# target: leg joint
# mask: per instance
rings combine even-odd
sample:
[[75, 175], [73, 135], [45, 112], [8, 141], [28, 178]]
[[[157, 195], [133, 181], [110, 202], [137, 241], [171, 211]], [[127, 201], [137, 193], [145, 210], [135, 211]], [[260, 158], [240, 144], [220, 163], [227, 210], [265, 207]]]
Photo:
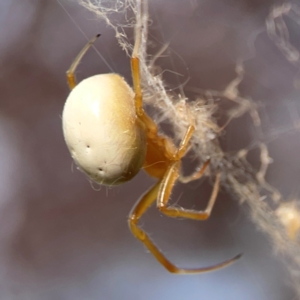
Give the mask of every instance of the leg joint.
[[168, 207], [164, 205], [159, 205], [158, 208], [160, 212], [161, 212], [167, 216], [176, 218], [180, 216], [180, 210], [176, 208], [172, 207]]

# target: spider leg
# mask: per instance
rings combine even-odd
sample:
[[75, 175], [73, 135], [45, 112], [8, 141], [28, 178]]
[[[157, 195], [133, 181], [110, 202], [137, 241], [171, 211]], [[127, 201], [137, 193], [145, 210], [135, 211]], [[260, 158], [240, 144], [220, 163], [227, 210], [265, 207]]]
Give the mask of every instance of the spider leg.
[[[217, 173], [216, 180], [213, 189], [212, 193], [207, 206], [205, 210], [198, 211], [189, 209], [179, 208], [172, 205], [168, 205], [169, 199], [174, 185], [179, 176], [179, 172], [181, 163], [180, 161], [176, 161], [171, 164], [168, 169], [163, 179], [160, 184], [157, 200], [157, 205], [158, 209], [166, 215], [172, 217], [179, 217], [197, 220], [206, 220], [210, 215], [216, 199], [219, 190], [220, 182], [220, 173]], [[206, 270], [215, 270], [229, 265], [237, 260], [242, 256], [239, 254], [234, 257], [212, 267], [207, 268]], [[191, 273], [194, 271], [188, 270], [181, 270], [180, 273]], [[205, 169], [209, 162], [209, 161], [201, 168], [205, 170]]]
[[132, 57], [131, 60], [132, 77], [133, 81], [133, 87], [135, 94], [135, 102], [136, 112], [138, 116], [142, 116], [144, 112], [143, 111], [142, 88], [141, 90], [140, 68], [139, 58], [137, 57]]
[[183, 138], [180, 143], [179, 148], [178, 146], [177, 150], [173, 156], [173, 160], [179, 160], [185, 155], [187, 151], [189, 146], [189, 142], [192, 137], [193, 133], [195, 129], [193, 125], [189, 125], [185, 134]]
[[76, 86], [75, 71], [82, 58], [87, 51], [92, 45], [100, 35], [101, 34], [97, 34], [94, 38], [91, 39], [79, 53], [71, 65], [69, 69], [66, 73], [67, 75], [67, 79], [69, 86], [71, 90]]
[[180, 174], [178, 180], [183, 183], [187, 183], [198, 179], [202, 177], [202, 176], [206, 170], [210, 162], [210, 159], [206, 161], [201, 168], [192, 174], [188, 176], [184, 176]]
[[143, 107], [143, 100], [141, 84], [140, 71], [140, 65], [139, 58], [135, 56], [134, 55], [131, 59], [131, 66], [133, 83], [133, 87], [135, 95], [134, 102], [135, 100], [135, 105], [136, 113], [138, 116], [143, 122], [149, 131], [153, 133], [153, 134], [157, 134], [158, 131], [156, 123], [144, 112]]
[[[130, 229], [134, 236], [142, 242], [152, 254], [169, 272], [179, 274], [193, 274], [206, 272], [218, 269], [227, 266], [232, 263], [240, 257], [239, 255], [231, 259], [219, 264], [212, 266], [203, 268], [187, 269], [179, 268], [167, 259], [165, 256], [152, 241], [143, 229], [138, 226], [138, 221], [151, 205], [153, 204], [157, 197], [158, 193], [161, 188], [161, 181], [159, 181], [138, 201], [130, 213], [128, 221]], [[173, 163], [176, 165], [178, 162]]]
[[[218, 194], [220, 183], [220, 173], [217, 174], [216, 179], [210, 199], [205, 210], [199, 211], [175, 207], [174, 205], [168, 205], [172, 189], [178, 177], [180, 181], [180, 174], [181, 159], [185, 154], [188, 149], [189, 143], [194, 131], [194, 126], [190, 125], [187, 130], [178, 148], [173, 155], [173, 159], [170, 163], [161, 182], [160, 188], [158, 193], [157, 204], [158, 209], [166, 215], [172, 217], [180, 217], [198, 220], [206, 220], [210, 215]], [[182, 180], [187, 182], [201, 177], [210, 161], [207, 161], [201, 169], [197, 172], [188, 177], [181, 179]]]
[[180, 161], [176, 161], [171, 164], [168, 169], [161, 183], [159, 193], [158, 192], [157, 205], [158, 209], [166, 215], [172, 217], [179, 217], [197, 220], [204, 220], [208, 219], [210, 215], [216, 200], [218, 194], [220, 183], [220, 173], [217, 173], [215, 182], [212, 193], [207, 205], [206, 209], [200, 211], [176, 207], [168, 204], [173, 187], [176, 181], [179, 177]]

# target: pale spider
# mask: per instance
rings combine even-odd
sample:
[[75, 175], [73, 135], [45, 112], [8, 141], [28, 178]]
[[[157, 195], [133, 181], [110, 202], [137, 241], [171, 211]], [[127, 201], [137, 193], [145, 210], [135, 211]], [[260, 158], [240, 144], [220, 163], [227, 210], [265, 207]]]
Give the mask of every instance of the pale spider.
[[159, 133], [157, 125], [144, 111], [140, 78], [139, 59], [133, 55], [131, 59], [132, 74], [134, 91], [119, 74], [101, 74], [90, 77], [82, 81], [77, 85], [74, 74], [77, 66], [88, 49], [100, 35], [97, 35], [84, 47], [75, 59], [67, 73], [67, 78], [71, 91], [64, 106], [63, 115], [63, 130], [66, 143], [74, 160], [80, 169], [84, 172], [93, 180], [101, 184], [114, 185], [123, 183], [133, 178], [142, 167], [151, 176], [156, 177], [159, 181], [141, 197], [133, 208], [128, 219], [129, 227], [134, 236], [142, 242], [162, 265], [170, 272], [181, 274], [191, 274], [214, 270], [229, 265], [238, 259], [240, 255], [219, 264], [204, 268], [187, 269], [179, 268], [170, 262], [138, 225], [138, 221], [150, 206], [156, 201], [157, 208], [166, 215], [172, 217], [180, 217], [198, 220], [204, 220], [209, 217], [216, 200], [220, 183], [220, 173], [217, 173], [212, 193], [207, 206], [205, 210], [201, 211], [179, 208], [169, 204], [170, 194], [177, 179], [186, 183], [201, 177], [209, 164], [209, 160], [205, 162], [201, 169], [186, 178], [180, 174], [181, 162], [189, 147], [189, 143], [194, 131], [194, 125], [189, 125], [178, 147], [174, 145], [171, 139]]

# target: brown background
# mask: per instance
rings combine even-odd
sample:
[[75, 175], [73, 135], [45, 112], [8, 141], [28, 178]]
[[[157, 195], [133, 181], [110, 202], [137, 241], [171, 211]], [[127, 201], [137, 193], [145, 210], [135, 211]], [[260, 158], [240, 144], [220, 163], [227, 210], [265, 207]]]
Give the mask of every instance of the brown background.
[[[130, 233], [127, 224], [127, 216], [134, 202], [154, 181], [141, 172], [134, 180], [123, 186], [112, 188], [92, 186], [72, 163], [63, 139], [61, 125], [61, 114], [64, 102], [69, 92], [65, 77], [65, 72], [80, 49], [87, 41], [57, 1], [37, 0], [1, 0], [0, 7], [0, 147], [1, 159], [0, 182], [0, 299], [37, 300], [56, 299], [69, 300], [120, 299], [216, 299], [271, 300], [292, 299], [294, 295], [284, 265], [275, 258], [268, 237], [258, 232], [251, 220], [246, 206], [240, 206], [236, 199], [223, 190], [220, 194], [211, 219], [205, 222], [167, 219], [153, 208], [142, 221], [143, 227], [177, 265], [194, 267], [211, 265], [243, 252], [243, 258], [232, 266], [219, 271], [197, 276], [176, 276], [168, 274]], [[241, 88], [244, 94], [252, 97], [262, 104], [267, 134], [291, 127], [291, 119], [286, 104], [299, 98], [299, 93], [293, 89], [292, 82], [297, 70], [288, 63], [263, 31], [264, 22], [273, 1], [211, 1], [157, 1], [150, 1], [152, 22], [150, 52], [154, 53], [166, 42], [170, 42], [169, 56], [156, 62], [164, 69], [174, 70], [183, 76], [165, 72], [164, 78], [172, 90], [189, 79], [187, 86], [205, 89], [222, 89], [235, 77], [234, 69], [237, 58], [245, 58], [246, 76]], [[73, 1], [63, 1], [63, 5], [87, 37], [102, 33], [95, 46], [114, 71], [121, 74], [131, 81], [129, 60], [116, 43], [113, 31]], [[299, 135], [289, 132], [269, 141], [271, 155], [276, 161], [270, 168], [267, 178], [287, 196], [298, 193], [299, 163]], [[231, 123], [222, 139], [224, 150], [232, 152], [248, 145], [255, 136], [248, 115]], [[173, 199], [186, 207], [204, 208], [212, 187], [206, 182], [196, 182], [176, 188]], [[78, 70], [78, 79], [111, 71], [92, 49], [84, 59]], [[252, 161], [258, 167], [257, 154], [254, 150]], [[296, 35], [292, 37], [297, 46], [297, 27], [292, 24]], [[249, 50], [254, 44], [256, 52]]]

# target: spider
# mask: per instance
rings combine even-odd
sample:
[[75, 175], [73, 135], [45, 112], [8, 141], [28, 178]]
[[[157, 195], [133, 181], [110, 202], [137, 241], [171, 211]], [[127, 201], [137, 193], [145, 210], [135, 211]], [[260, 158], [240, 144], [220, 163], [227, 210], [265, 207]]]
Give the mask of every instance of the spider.
[[66, 143], [73, 159], [80, 169], [96, 182], [106, 185], [117, 185], [130, 180], [143, 168], [150, 176], [157, 178], [158, 182], [145, 193], [137, 202], [130, 213], [128, 220], [130, 230], [135, 237], [141, 241], [161, 264], [170, 272], [180, 274], [195, 274], [218, 269], [229, 265], [240, 258], [240, 254], [226, 261], [210, 267], [189, 269], [179, 268], [166, 258], [145, 232], [138, 224], [139, 219], [155, 201], [158, 209], [164, 214], [170, 217], [180, 217], [197, 220], [206, 220], [210, 215], [216, 200], [220, 183], [220, 173], [217, 173], [212, 193], [205, 210], [201, 211], [179, 208], [168, 203], [173, 187], [177, 180], [186, 183], [200, 178], [204, 173], [210, 161], [206, 161], [200, 169], [190, 176], [184, 177], [180, 172], [182, 159], [189, 148], [189, 143], [194, 131], [194, 125], [189, 125], [178, 147], [175, 146], [170, 138], [159, 133], [157, 125], [143, 110], [143, 101], [140, 76], [139, 58], [133, 54], [131, 60], [133, 84], [133, 90], [120, 75], [112, 73], [96, 75], [83, 80], [77, 86], [75, 76], [76, 68], [84, 55], [90, 47], [100, 35], [98, 34], [83, 48], [74, 61], [67, 72], [67, 79], [71, 91], [66, 101], [63, 112], [63, 130]]

